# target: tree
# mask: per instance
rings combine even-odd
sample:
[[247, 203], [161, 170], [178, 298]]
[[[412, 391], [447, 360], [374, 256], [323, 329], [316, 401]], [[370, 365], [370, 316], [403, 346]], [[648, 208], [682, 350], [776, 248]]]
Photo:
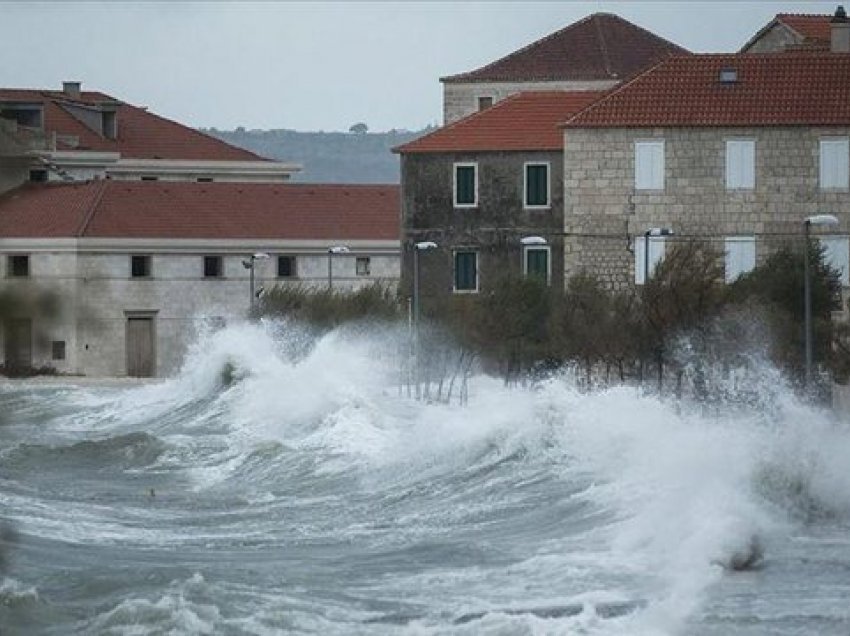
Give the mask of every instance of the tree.
[[368, 133], [368, 125], [362, 122], [358, 122], [349, 127], [349, 132], [351, 133], [360, 135]]

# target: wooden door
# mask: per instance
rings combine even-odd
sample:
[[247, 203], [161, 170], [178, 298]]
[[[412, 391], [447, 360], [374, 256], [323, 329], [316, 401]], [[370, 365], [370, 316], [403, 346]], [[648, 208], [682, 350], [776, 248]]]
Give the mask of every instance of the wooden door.
[[155, 368], [154, 341], [154, 322], [152, 317], [135, 317], [131, 316], [127, 318], [126, 335], [127, 363], [127, 375], [134, 377], [153, 377]]
[[28, 318], [8, 319], [5, 324], [5, 340], [4, 344], [5, 354], [5, 366], [10, 369], [28, 369], [32, 367], [32, 321]]

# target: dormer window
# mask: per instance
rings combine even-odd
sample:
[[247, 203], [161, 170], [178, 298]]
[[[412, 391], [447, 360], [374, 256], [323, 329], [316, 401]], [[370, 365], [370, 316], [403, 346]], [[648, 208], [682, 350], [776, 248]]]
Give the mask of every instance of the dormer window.
[[720, 84], [733, 84], [737, 83], [738, 79], [738, 74], [736, 69], [730, 68], [724, 68], [720, 70], [719, 78]]

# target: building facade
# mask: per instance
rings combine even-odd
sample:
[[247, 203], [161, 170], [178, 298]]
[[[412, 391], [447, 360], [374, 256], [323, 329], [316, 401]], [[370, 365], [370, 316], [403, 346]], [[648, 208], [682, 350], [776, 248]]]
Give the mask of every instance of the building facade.
[[[805, 218], [826, 213], [837, 217], [840, 225], [821, 229], [829, 261], [843, 272], [843, 284], [848, 285], [848, 234], [850, 230], [848, 143], [850, 136], [850, 54], [828, 52], [789, 52], [781, 54], [705, 55], [670, 58], [621, 89], [617, 89], [566, 123], [564, 149], [565, 229], [565, 263], [567, 276], [582, 270], [590, 271], [615, 290], [642, 283], [647, 265], [651, 270], [663, 257], [666, 244], [691, 238], [712, 242], [725, 256], [727, 281], [751, 269], [778, 244], [802, 241]], [[672, 236], [646, 237], [652, 229], [673, 232]]]
[[[413, 259], [419, 257], [421, 298], [424, 306], [454, 295], [484, 293], [495, 289], [508, 273], [535, 276], [554, 286], [563, 286], [563, 151], [559, 123], [599, 97], [600, 93], [586, 92], [550, 92], [517, 94], [487, 109], [396, 149], [401, 155], [402, 191], [401, 211], [403, 292], [413, 297]], [[435, 248], [417, 252], [416, 243], [435, 243]]]
[[[132, 182], [105, 180], [64, 184], [29, 184], [0, 196], [0, 276], [2, 291], [15, 297], [15, 306], [6, 312], [0, 344], [6, 368], [51, 367], [62, 373], [98, 376], [165, 376], [174, 372], [202, 326], [216, 327], [248, 316], [253, 304], [262, 303], [262, 289], [294, 284], [351, 289], [377, 281], [395, 286], [399, 277], [398, 186], [322, 186], [283, 184]], [[329, 255], [329, 247], [347, 247], [347, 253]]]

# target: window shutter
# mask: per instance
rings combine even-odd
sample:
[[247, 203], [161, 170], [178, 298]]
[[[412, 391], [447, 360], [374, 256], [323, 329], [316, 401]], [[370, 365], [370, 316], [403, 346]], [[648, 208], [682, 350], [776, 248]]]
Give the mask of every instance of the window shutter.
[[755, 140], [728, 140], [726, 144], [726, 183], [727, 189], [749, 189], [754, 188], [755, 182]]
[[[656, 268], [664, 258], [666, 247], [666, 241], [665, 237], [654, 236], [656, 237], [649, 237], [649, 271], [651, 276], [654, 273]], [[638, 235], [635, 240], [634, 246], [635, 262], [635, 284], [640, 285], [645, 284], [646, 278], [644, 268], [645, 265], [644, 256], [646, 237], [642, 235]]]
[[821, 139], [820, 144], [820, 184], [821, 188], [847, 189], [850, 184], [850, 139], [845, 138], [841, 139]]
[[549, 273], [549, 250], [545, 248], [526, 248], [526, 275], [533, 277], [539, 278], [548, 283]]
[[725, 242], [725, 281], [730, 284], [743, 274], [752, 271], [755, 267], [755, 237], [728, 237]]
[[833, 237], [821, 237], [819, 240], [824, 248], [824, 263], [841, 273], [840, 279], [843, 286], [850, 286], [850, 239], [846, 236], [835, 236]]
[[664, 141], [644, 141], [635, 143], [635, 188], [639, 190], [652, 189], [664, 189]]

